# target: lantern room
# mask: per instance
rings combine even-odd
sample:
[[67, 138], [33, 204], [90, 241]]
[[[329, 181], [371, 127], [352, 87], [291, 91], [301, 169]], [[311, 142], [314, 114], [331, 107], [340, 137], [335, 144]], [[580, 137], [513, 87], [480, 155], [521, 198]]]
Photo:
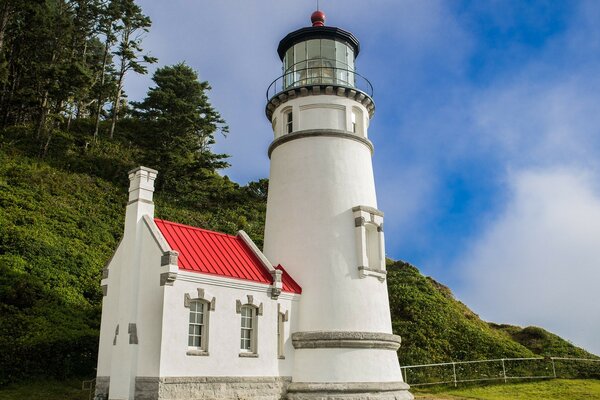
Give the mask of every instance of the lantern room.
[[312, 26], [300, 29], [289, 34], [279, 43], [278, 53], [283, 63], [283, 74], [282, 91], [294, 87], [319, 84], [332, 85], [338, 85], [354, 87], [356, 82], [355, 71], [355, 59], [359, 52], [359, 42], [351, 33], [338, 28], [324, 26], [325, 16], [322, 11], [316, 11], [311, 15]]

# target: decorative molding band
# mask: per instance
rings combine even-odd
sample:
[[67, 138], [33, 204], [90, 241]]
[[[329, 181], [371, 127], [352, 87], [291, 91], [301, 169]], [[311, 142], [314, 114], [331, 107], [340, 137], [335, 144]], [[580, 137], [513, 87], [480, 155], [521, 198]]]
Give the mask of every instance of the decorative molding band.
[[335, 348], [356, 348], [379, 349], [387, 349], [396, 351], [399, 349], [401, 342], [400, 336], [386, 333], [368, 332], [336, 331], [313, 331], [309, 332], [297, 332], [292, 334], [292, 342], [295, 349]]
[[370, 119], [374, 116], [375, 106], [373, 99], [366, 93], [357, 88], [340, 85], [304, 85], [306, 86], [295, 87], [283, 92], [277, 94], [269, 99], [265, 111], [267, 117], [271, 122], [273, 113], [276, 108], [290, 100], [311, 95], [320, 95], [322, 94], [348, 98], [362, 104], [368, 111]]
[[383, 270], [378, 270], [363, 266], [359, 266], [358, 268], [359, 272], [359, 276], [363, 278], [369, 276], [373, 276], [377, 278], [382, 282], [385, 281], [387, 275], [387, 271]]
[[409, 385], [403, 382], [361, 382], [339, 383], [328, 383], [292, 382], [288, 387], [288, 392], [326, 392], [330, 393], [334, 392], [341, 393], [364, 393], [402, 391], [406, 391], [410, 388]]
[[149, 200], [143, 199], [136, 199], [128, 202], [127, 205], [128, 206], [132, 204], [134, 204], [138, 202], [144, 203], [152, 205], [154, 205], [154, 202]]
[[160, 286], [172, 286], [174, 282], [177, 278], [178, 274], [177, 272], [166, 272], [160, 274]]
[[333, 137], [353, 140], [363, 144], [368, 147], [372, 155], [374, 151], [374, 147], [371, 141], [354, 133], [349, 132], [349, 131], [333, 129], [319, 129], [317, 130], [303, 130], [283, 135], [272, 142], [268, 149], [268, 156], [270, 157], [275, 148], [283, 144], [296, 139], [311, 137]]
[[352, 211], [355, 212], [359, 211], [363, 211], [370, 214], [377, 215], [381, 217], [384, 217], [384, 212], [377, 209], [373, 207], [360, 205], [352, 208]]
[[284, 383], [290, 383], [293, 378], [286, 376], [281, 377], [263, 376], [190, 376], [186, 377], [135, 377], [136, 382], [140, 381], [143, 382], [153, 382], [167, 384], [206, 383]]
[[239, 357], [244, 358], [257, 358], [260, 356], [256, 353], [252, 353], [242, 352], [244, 353], [239, 353]]
[[209, 356], [209, 352], [208, 351], [198, 350], [187, 350], [186, 353], [187, 356]]

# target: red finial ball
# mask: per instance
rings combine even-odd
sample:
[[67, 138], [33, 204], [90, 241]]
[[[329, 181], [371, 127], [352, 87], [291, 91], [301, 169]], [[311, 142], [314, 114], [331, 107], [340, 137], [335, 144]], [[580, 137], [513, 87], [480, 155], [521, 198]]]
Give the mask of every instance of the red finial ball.
[[312, 24], [313, 27], [324, 26], [326, 17], [324, 12], [318, 10], [314, 12], [313, 12], [311, 16], [311, 20]]

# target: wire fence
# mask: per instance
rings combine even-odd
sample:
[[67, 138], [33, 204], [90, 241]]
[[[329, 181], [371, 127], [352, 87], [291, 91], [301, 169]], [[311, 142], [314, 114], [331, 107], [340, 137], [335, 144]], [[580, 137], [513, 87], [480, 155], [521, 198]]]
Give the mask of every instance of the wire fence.
[[470, 361], [463, 361], [406, 366], [400, 367], [405, 382], [413, 386], [452, 384], [456, 386], [460, 383], [466, 383], [490, 381], [501, 381], [505, 383], [515, 380], [566, 378], [593, 378], [600, 379], [600, 359], [557, 357], [539, 357], [535, 358], [507, 358]]

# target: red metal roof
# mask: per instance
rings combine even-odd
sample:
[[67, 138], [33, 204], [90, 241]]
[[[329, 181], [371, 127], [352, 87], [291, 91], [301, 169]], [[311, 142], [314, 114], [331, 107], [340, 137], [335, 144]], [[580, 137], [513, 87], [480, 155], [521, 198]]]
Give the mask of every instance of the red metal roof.
[[[155, 223], [171, 248], [179, 253], [178, 262], [179, 268], [183, 270], [217, 275], [231, 278], [247, 280], [267, 284], [272, 284], [272, 276], [254, 253], [243, 241], [240, 237], [184, 225], [155, 218]], [[283, 272], [282, 276], [283, 290], [292, 293], [301, 293], [301, 288], [285, 271], [282, 267], [278, 266]]]
[[282, 271], [282, 290], [287, 292], [300, 294], [302, 293], [302, 289], [298, 283], [293, 279], [281, 265], [276, 266], [275, 268]]

